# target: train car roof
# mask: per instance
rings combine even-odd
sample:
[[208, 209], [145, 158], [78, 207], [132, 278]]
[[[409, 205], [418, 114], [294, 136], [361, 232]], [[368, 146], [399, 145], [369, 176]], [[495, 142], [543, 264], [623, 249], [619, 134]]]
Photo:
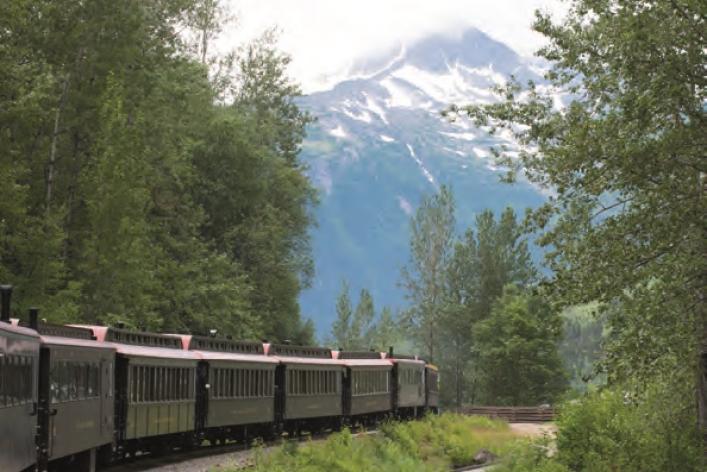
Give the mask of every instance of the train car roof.
[[38, 339], [40, 335], [35, 331], [31, 329], [22, 327], [17, 325], [17, 319], [12, 319], [10, 323], [2, 322], [0, 320], [0, 330], [13, 334], [22, 335]]
[[424, 366], [426, 365], [425, 361], [414, 359], [404, 359], [398, 358], [392, 357], [394, 358], [387, 358], [387, 360], [394, 363], [409, 364], [415, 364], [420, 366]]
[[222, 361], [247, 362], [251, 363], [274, 364], [280, 364], [279, 360], [275, 358], [263, 355], [234, 353], [213, 351], [207, 351], [193, 350], [188, 352], [194, 353], [203, 360]]
[[393, 364], [387, 359], [342, 359], [339, 361], [348, 367], [383, 367], [392, 368]]
[[41, 340], [42, 344], [75, 347], [82, 347], [115, 351], [116, 348], [106, 343], [102, 343], [94, 340], [72, 338], [48, 335], [42, 335]]
[[133, 345], [110, 342], [104, 342], [104, 344], [114, 346], [119, 354], [122, 354], [127, 356], [146, 357], [181, 360], [192, 360], [196, 361], [200, 360], [200, 357], [192, 351], [188, 351], [177, 349]]
[[99, 343], [108, 346], [112, 346], [116, 349], [117, 353], [128, 356], [145, 357], [181, 360], [192, 360], [197, 361], [201, 358], [191, 351], [186, 351], [181, 348], [176, 348], [149, 346], [122, 343], [106, 340], [109, 327], [86, 325], [71, 325], [77, 327], [91, 329]]
[[336, 359], [311, 358], [307, 357], [301, 357], [279, 356], [274, 355], [269, 357], [278, 361], [283, 364], [315, 365], [337, 366], [344, 367], [344, 362]]

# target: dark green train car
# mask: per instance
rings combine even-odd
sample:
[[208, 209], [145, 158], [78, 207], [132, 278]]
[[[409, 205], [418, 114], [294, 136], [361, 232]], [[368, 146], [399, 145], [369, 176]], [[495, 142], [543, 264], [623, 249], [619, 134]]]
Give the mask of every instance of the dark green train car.
[[198, 401], [197, 410], [203, 421], [199, 426], [206, 438], [213, 442], [220, 442], [228, 439], [243, 440], [258, 436], [269, 436], [275, 432], [275, 373], [280, 361], [265, 355], [263, 343], [186, 335], [181, 335], [183, 346], [199, 356], [200, 362], [198, 371], [197, 394]]
[[411, 356], [398, 356], [390, 359], [394, 366], [393, 371], [394, 385], [393, 400], [394, 404], [393, 407], [399, 417], [406, 418], [419, 417], [424, 411], [426, 399], [425, 388], [425, 362], [417, 359]]
[[382, 359], [381, 354], [376, 352], [344, 352], [337, 353], [337, 357], [346, 366], [346, 374], [343, 381], [343, 394], [344, 414], [352, 424], [360, 423], [371, 424], [382, 419], [389, 414], [392, 409], [392, 373], [393, 365], [388, 359]]
[[430, 363], [425, 366], [425, 379], [426, 401], [426, 405], [425, 403], [426, 410], [436, 414], [439, 410], [439, 375], [438, 368]]
[[32, 330], [12, 326], [9, 321], [9, 304], [0, 321], [0, 471], [16, 472], [31, 466], [36, 462], [35, 433], [37, 422], [37, 375], [40, 347], [39, 336]]
[[343, 414], [342, 391], [342, 380], [345, 368], [341, 361], [332, 358], [331, 350], [324, 348], [283, 345], [266, 345], [268, 354], [279, 361], [275, 379], [278, 392], [276, 400], [276, 410], [281, 416], [280, 420], [289, 431], [302, 427], [314, 430], [340, 427]]
[[115, 347], [117, 351], [115, 374], [115, 425], [119, 455], [133, 455], [139, 451], [163, 451], [169, 443], [169, 448], [191, 445], [195, 442], [196, 416], [196, 377], [199, 358], [195, 353], [183, 350], [181, 340], [173, 336], [102, 327], [91, 327], [97, 339]]
[[51, 463], [53, 468], [76, 471], [94, 471], [99, 453], [110, 455], [114, 436], [114, 411], [113, 382], [115, 351], [113, 347], [94, 341], [91, 330], [78, 328], [40, 324], [37, 329], [41, 335], [40, 372], [48, 372], [48, 377], [40, 373], [39, 398], [41, 404], [49, 407], [40, 408], [39, 433], [40, 465]]

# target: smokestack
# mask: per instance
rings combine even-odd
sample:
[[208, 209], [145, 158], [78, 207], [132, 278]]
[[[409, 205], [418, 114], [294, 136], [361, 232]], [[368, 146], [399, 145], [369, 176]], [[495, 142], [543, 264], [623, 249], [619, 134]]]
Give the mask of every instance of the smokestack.
[[10, 316], [11, 296], [13, 288], [11, 285], [0, 285], [0, 295], [1, 299], [0, 316], [0, 321], [8, 323], [10, 322]]
[[39, 310], [36, 308], [30, 308], [29, 311], [29, 327], [37, 332], [38, 328], [38, 318]]

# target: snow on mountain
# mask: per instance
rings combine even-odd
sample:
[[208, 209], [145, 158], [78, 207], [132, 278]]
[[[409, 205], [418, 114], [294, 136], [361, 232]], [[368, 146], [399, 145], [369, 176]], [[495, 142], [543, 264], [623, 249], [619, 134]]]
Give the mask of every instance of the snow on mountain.
[[357, 64], [349, 79], [341, 82], [331, 89], [304, 97], [300, 104], [318, 118], [311, 127], [303, 147], [302, 159], [310, 167], [310, 176], [321, 191], [321, 202], [316, 211], [319, 227], [312, 231], [316, 271], [313, 287], [302, 294], [301, 303], [304, 315], [314, 318], [320, 334], [328, 333], [334, 314], [335, 298], [343, 279], [348, 280], [354, 291], [365, 287], [371, 291], [378, 306], [388, 305], [398, 308], [404, 307], [403, 295], [398, 285], [400, 268], [407, 260], [409, 218], [423, 195], [438, 191], [440, 184], [452, 185], [456, 196], [460, 229], [471, 224], [475, 213], [487, 207], [499, 211], [509, 204], [521, 211], [526, 207], [539, 205], [545, 197], [529, 184], [506, 185], [498, 182], [502, 171], [494, 162], [488, 147], [499, 144], [514, 145], [512, 133], [492, 138], [466, 121], [450, 122], [439, 113], [451, 104], [490, 103], [495, 99], [489, 88], [504, 84], [512, 74], [520, 80], [540, 80], [538, 65], [522, 59], [509, 48], [473, 28], [457, 38], [434, 36]]

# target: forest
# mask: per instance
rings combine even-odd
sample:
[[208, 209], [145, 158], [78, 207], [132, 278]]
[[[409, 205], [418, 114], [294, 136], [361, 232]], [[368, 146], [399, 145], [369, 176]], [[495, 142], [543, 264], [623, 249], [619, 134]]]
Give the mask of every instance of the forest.
[[[542, 84], [511, 81], [493, 90], [499, 100], [489, 104], [453, 104], [441, 113], [449, 120], [464, 120], [489, 133], [508, 133], [522, 147], [519, 153], [503, 147], [492, 149], [509, 185], [522, 178], [547, 191], [547, 203], [520, 216], [512, 210], [479, 212], [474, 221], [456, 222], [454, 189], [447, 187], [424, 197], [410, 220], [410, 260], [401, 270], [400, 282], [409, 306], [398, 313], [384, 307], [377, 313], [370, 292], [362, 289], [355, 304], [344, 281], [327, 344], [345, 349], [414, 350], [440, 367], [442, 400], [448, 409], [473, 404], [557, 406], [559, 413], [555, 455], [549, 458], [532, 442], [510, 452], [499, 471], [704, 471], [707, 430], [707, 230], [706, 9], [703, 0], [570, 0], [568, 16], [559, 21], [538, 12], [533, 26], [548, 42], [537, 54], [550, 65]], [[16, 316], [23, 317], [29, 307], [41, 307], [41, 317], [56, 323], [122, 323], [135, 329], [204, 333], [215, 327], [223, 336], [314, 344], [314, 326], [301, 315], [297, 297], [314, 276], [309, 236], [318, 195], [297, 155], [312, 117], [296, 105], [301, 89], [286, 75], [290, 58], [277, 49], [273, 31], [232, 51], [215, 52], [214, 39], [233, 19], [218, 0], [107, 1], [14, 0], [0, 2], [0, 281], [16, 285]], [[531, 259], [530, 244], [541, 247], [545, 257], [542, 268]], [[556, 107], [559, 96], [567, 98], [568, 106]]]
[[300, 89], [285, 75], [289, 58], [276, 49], [272, 32], [236, 50], [212, 55], [211, 41], [229, 21], [227, 9], [213, 0], [95, 1], [14, 0], [0, 3], [0, 266], [0, 280], [16, 285], [17, 317], [33, 305], [41, 308], [41, 317], [53, 322], [121, 323], [134, 328], [179, 332], [205, 332], [216, 327], [222, 335], [312, 343], [314, 327], [299, 316], [298, 294], [310, 281], [313, 269], [308, 233], [317, 196], [296, 155], [311, 117], [294, 104]]

